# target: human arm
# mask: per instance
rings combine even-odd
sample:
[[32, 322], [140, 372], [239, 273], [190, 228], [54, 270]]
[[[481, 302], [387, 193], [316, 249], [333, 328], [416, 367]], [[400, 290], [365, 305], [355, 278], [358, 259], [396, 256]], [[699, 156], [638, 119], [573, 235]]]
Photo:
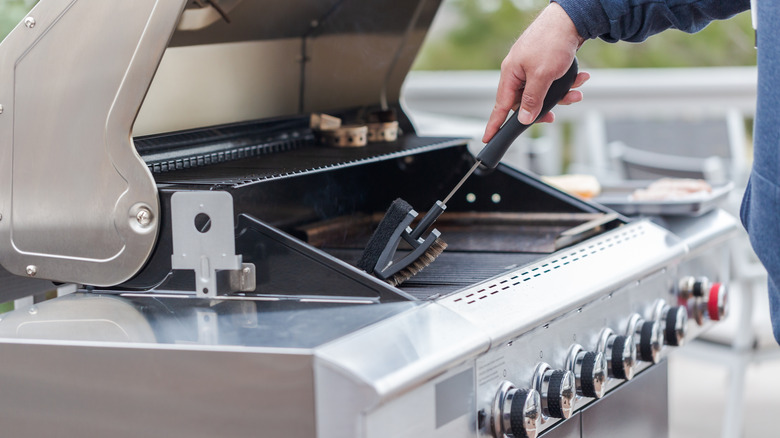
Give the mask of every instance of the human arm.
[[[689, 32], [698, 31], [715, 19], [727, 18], [749, 7], [749, 0], [554, 0], [522, 34], [503, 61], [495, 105], [489, 119], [482, 142], [489, 141], [504, 121], [510, 109], [518, 108], [518, 120], [524, 124], [529, 124], [538, 116], [544, 96], [551, 82], [563, 75], [570, 64], [578, 48], [588, 39], [599, 37], [607, 41], [641, 41], [653, 34], [669, 28], [675, 28]], [[567, 104], [582, 100], [582, 93], [573, 89], [560, 103]], [[587, 73], [580, 73], [574, 89], [588, 79]], [[549, 114], [540, 121], [552, 121], [553, 116]]]

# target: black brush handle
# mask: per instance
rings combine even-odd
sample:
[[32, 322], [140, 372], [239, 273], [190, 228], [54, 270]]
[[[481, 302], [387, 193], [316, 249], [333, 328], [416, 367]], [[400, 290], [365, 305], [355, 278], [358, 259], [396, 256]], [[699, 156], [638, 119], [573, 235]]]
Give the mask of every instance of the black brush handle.
[[[530, 125], [524, 125], [519, 122], [515, 111], [513, 111], [507, 120], [498, 131], [477, 156], [476, 159], [489, 168], [495, 168], [503, 157], [508, 149], [518, 136], [524, 132]], [[560, 78], [554, 81], [551, 85], [544, 100], [541, 112], [534, 122], [537, 121], [545, 115], [568, 93], [575, 81], [578, 71], [578, 65], [577, 60], [575, 57], [567, 72]]]

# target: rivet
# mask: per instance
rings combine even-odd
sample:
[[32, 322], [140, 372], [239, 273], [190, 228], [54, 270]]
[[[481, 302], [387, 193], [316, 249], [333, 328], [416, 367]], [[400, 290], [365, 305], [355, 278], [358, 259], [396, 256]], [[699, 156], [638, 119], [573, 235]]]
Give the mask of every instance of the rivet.
[[3, 107], [0, 103], [0, 114], [4, 113], [3, 112]]
[[32, 306], [28, 309], [28, 313], [31, 315], [34, 315], [38, 313], [38, 310], [36, 306]]
[[36, 22], [34, 18], [35, 17], [29, 16], [24, 19], [24, 23], [27, 28], [32, 28], [35, 26]]
[[37, 272], [37, 266], [33, 265], [30, 265], [26, 267], [26, 272], [28, 276], [32, 277], [36, 276]]
[[139, 225], [143, 227], [149, 226], [152, 220], [152, 215], [150, 210], [145, 207], [141, 207], [136, 215], [136, 219]]
[[1, 222], [3, 217], [1, 213], [0, 215], [0, 220]]

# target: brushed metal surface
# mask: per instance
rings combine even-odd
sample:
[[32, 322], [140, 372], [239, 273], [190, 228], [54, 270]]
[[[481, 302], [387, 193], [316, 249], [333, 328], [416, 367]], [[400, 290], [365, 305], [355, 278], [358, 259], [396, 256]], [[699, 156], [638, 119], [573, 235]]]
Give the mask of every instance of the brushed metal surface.
[[[489, 339], [472, 325], [454, 313], [434, 303], [429, 303], [410, 310], [318, 348], [316, 352], [315, 371], [316, 386], [317, 436], [323, 438], [338, 438], [364, 435], [364, 428], [371, 427], [370, 436], [409, 436], [393, 435], [392, 431], [419, 432], [426, 436], [435, 425], [435, 383], [441, 380], [442, 372], [457, 373], [473, 366], [474, 357], [484, 352], [489, 344]], [[440, 431], [458, 432], [458, 436], [474, 436], [474, 420], [473, 413], [442, 427]], [[399, 417], [392, 412], [409, 414], [418, 429], [412, 425], [388, 424], [387, 420]], [[421, 419], [419, 414], [410, 414], [407, 403], [417, 403], [433, 415]], [[373, 411], [370, 420], [365, 419], [365, 413]], [[388, 410], [381, 408], [391, 400]], [[426, 398], [427, 402], [420, 402], [418, 396]]]
[[[141, 0], [129, 3], [88, 0], [47, 0], [39, 3], [28, 15], [35, 18], [35, 26], [18, 25], [0, 45], [0, 101], [6, 106], [0, 122], [0, 175], [0, 215], [0, 263], [13, 274], [27, 275], [29, 265], [37, 278], [97, 285], [112, 285], [128, 279], [144, 264], [156, 240], [159, 209], [156, 187], [150, 173], [135, 151], [130, 135], [132, 124], [182, 9], [186, 1]], [[141, 207], [151, 211], [151, 223], [140, 227], [135, 216]]]
[[296, 114], [298, 107], [300, 84], [300, 66], [298, 58], [301, 42], [296, 39], [267, 41], [248, 41], [231, 43], [170, 47], [166, 50], [133, 129], [133, 136], [146, 135], [284, 115]]
[[[669, 437], [668, 390], [668, 361], [664, 361], [637, 375], [631, 384], [623, 386], [609, 394], [598, 403], [591, 405], [582, 412], [582, 438], [620, 437], [645, 438]], [[662, 401], [653, 403], [649, 400]]]
[[[171, 198], [171, 218], [173, 242], [173, 253], [171, 257], [171, 269], [191, 270], [195, 271], [195, 293], [201, 296], [215, 297], [218, 293], [217, 271], [221, 270], [240, 271], [242, 264], [242, 255], [235, 255], [233, 198], [228, 192], [216, 191], [194, 191], [190, 192], [175, 192]], [[204, 222], [199, 230], [196, 223], [201, 217]]]
[[684, 256], [687, 250], [685, 243], [667, 231], [647, 221], [638, 221], [621, 227], [580, 244], [562, 250], [534, 264], [486, 281], [445, 297], [440, 303], [461, 315], [490, 334], [494, 345], [540, 325], [624, 285], [650, 274]]
[[164, 436], [196, 438], [278, 436], [302, 437], [315, 435], [312, 359], [308, 351], [261, 349], [249, 351], [169, 345], [164, 348], [129, 346], [118, 348], [116, 344], [91, 345], [40, 343], [1, 341], [0, 354], [4, 359], [4, 367], [0, 372], [4, 385], [4, 395], [0, 397], [0, 418], [3, 436], [28, 437], [58, 436], [63, 438], [100, 437], [130, 438]]

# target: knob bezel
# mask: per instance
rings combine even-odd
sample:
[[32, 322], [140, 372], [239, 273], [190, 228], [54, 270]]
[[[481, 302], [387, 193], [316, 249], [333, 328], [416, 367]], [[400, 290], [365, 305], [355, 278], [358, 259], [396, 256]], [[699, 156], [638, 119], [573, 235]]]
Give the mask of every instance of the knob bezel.
[[633, 334], [636, 345], [637, 353], [637, 360], [655, 364], [659, 362], [664, 343], [664, 337], [663, 326], [654, 320], [644, 320], [638, 313], [634, 313], [629, 320], [626, 334]]
[[575, 380], [575, 385], [577, 397], [588, 397], [597, 399], [602, 398], [606, 391], [607, 371], [608, 365], [605, 356], [600, 352], [588, 352], [579, 344], [572, 344], [567, 355], [566, 368], [573, 373]]
[[[542, 417], [541, 398], [538, 392], [534, 388], [520, 389], [507, 380], [500, 384], [499, 389], [493, 403], [491, 423], [493, 435], [497, 438], [502, 438], [506, 436], [517, 438], [537, 438], [541, 424]], [[519, 432], [512, 427], [513, 420], [517, 420], [518, 411], [514, 410], [518, 407], [519, 398], [522, 398], [522, 408], [523, 428]]]
[[[568, 370], [555, 370], [548, 364], [543, 362], [538, 364], [535, 370], [532, 381], [532, 386], [539, 392], [541, 399], [542, 424], [550, 418], [558, 418], [565, 419], [569, 418], [575, 409], [576, 393], [576, 385], [573, 373]], [[555, 400], [551, 400], [550, 394], [553, 390], [558, 393]]]
[[598, 351], [604, 355], [608, 363], [608, 374], [610, 378], [625, 380], [631, 380], [634, 374], [636, 363], [636, 353], [637, 351], [633, 335], [621, 336], [615, 334], [609, 327], [602, 330], [599, 338]]

